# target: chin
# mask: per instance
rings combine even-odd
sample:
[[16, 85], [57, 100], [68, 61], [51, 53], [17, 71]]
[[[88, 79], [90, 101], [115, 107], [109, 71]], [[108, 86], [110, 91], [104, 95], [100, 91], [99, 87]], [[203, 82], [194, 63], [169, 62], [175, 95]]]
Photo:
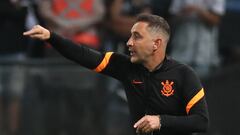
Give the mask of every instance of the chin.
[[131, 57], [130, 61], [132, 62], [130, 63], [141, 63], [140, 60], [134, 57]]

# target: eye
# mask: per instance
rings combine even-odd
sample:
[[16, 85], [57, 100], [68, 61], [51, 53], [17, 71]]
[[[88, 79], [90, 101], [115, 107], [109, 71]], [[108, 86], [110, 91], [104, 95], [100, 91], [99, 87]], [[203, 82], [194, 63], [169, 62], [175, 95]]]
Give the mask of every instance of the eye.
[[143, 37], [138, 33], [133, 33], [132, 37], [133, 35], [133, 39], [138, 40], [136, 39], [141, 39]]

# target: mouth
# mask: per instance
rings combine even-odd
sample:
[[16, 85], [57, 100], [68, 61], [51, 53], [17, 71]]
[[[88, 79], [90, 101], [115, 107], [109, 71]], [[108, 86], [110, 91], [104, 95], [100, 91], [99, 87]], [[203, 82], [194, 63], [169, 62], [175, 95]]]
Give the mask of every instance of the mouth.
[[135, 52], [130, 52], [130, 56], [134, 56], [135, 54]]
[[136, 52], [132, 50], [129, 49], [129, 52], [130, 56], [135, 56], [136, 54]]

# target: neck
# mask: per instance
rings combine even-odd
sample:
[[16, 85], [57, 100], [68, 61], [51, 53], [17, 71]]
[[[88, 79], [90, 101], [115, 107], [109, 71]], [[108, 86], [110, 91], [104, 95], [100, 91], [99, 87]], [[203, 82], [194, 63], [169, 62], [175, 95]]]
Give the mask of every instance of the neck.
[[161, 53], [163, 54], [156, 55], [152, 57], [147, 61], [144, 63], [143, 62], [143, 66], [147, 68], [149, 72], [153, 72], [155, 69], [156, 71], [156, 69], [163, 61], [165, 57], [165, 53]]

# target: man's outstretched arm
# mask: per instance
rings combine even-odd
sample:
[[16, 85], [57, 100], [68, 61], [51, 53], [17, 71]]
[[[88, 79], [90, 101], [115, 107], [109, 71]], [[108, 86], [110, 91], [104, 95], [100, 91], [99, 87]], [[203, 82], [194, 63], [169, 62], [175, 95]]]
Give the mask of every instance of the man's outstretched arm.
[[28, 36], [32, 38], [41, 40], [46, 41], [49, 43], [56, 49], [64, 56], [69, 59], [74, 61], [85, 67], [92, 69], [94, 69], [100, 64], [103, 59], [105, 55], [99, 52], [81, 45], [78, 45], [74, 43], [69, 40], [63, 38], [54, 33], [51, 32], [43, 27], [39, 25], [37, 25], [32, 28], [32, 29], [28, 31], [23, 33], [23, 35]]
[[95, 50], [82, 45], [78, 45], [69, 40], [62, 37], [46, 29], [39, 25], [35, 25], [32, 29], [28, 31], [23, 33], [23, 35], [33, 38], [45, 41], [49, 43], [65, 57], [71, 60], [76, 62], [84, 67], [94, 70], [96, 72], [104, 74], [115, 78], [119, 80], [124, 79], [125, 75], [124, 73], [127, 73], [127, 64], [130, 63], [129, 58], [126, 56], [121, 54], [110, 52], [102, 53]]

